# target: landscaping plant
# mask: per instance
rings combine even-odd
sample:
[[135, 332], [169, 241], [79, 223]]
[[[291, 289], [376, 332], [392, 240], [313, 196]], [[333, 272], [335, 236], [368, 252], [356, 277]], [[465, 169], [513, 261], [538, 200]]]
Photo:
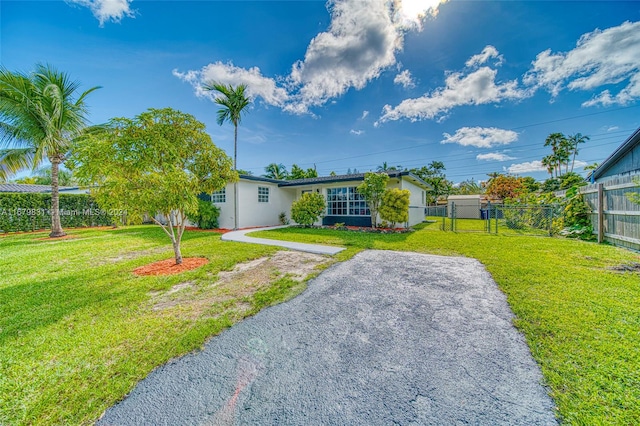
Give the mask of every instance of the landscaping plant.
[[367, 202], [371, 215], [371, 225], [374, 229], [376, 226], [378, 213], [380, 205], [382, 201], [382, 197], [385, 191], [389, 177], [386, 173], [379, 173], [367, 172], [364, 177], [364, 182], [357, 187], [357, 192], [364, 197]]
[[[92, 192], [101, 206], [126, 210], [128, 221], [141, 221], [145, 214], [163, 229], [172, 242], [176, 264], [182, 263], [180, 244], [185, 227], [187, 215], [197, 214], [199, 195], [204, 192], [209, 193], [219, 190], [238, 178], [231, 161], [224, 151], [214, 145], [203, 124], [190, 115], [169, 108], [148, 110], [132, 119], [124, 118], [112, 119], [101, 134], [80, 140], [74, 150], [74, 159], [78, 165], [76, 170], [78, 177], [94, 185]], [[159, 212], [164, 216], [165, 223], [155, 217]]]
[[292, 219], [297, 223], [304, 226], [310, 226], [322, 216], [326, 207], [325, 199], [321, 194], [312, 192], [302, 194], [301, 198], [292, 203], [291, 214]]
[[383, 195], [380, 210], [380, 215], [383, 220], [390, 222], [390, 227], [395, 229], [396, 223], [408, 222], [409, 218], [410, 192], [409, 190], [405, 189], [392, 188], [385, 191]]

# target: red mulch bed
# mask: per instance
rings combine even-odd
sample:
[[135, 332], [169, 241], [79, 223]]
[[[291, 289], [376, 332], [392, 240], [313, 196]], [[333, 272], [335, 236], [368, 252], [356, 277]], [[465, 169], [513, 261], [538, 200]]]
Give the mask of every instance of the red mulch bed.
[[133, 272], [136, 275], [143, 276], [147, 276], [151, 275], [155, 276], [162, 275], [171, 275], [195, 269], [208, 263], [209, 259], [198, 257], [192, 258], [183, 258], [182, 264], [176, 264], [174, 258], [164, 260], [136, 268]]

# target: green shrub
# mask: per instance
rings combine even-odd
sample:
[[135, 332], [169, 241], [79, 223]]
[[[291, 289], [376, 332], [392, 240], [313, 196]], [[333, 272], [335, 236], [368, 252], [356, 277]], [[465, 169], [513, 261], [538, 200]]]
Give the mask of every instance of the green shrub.
[[195, 222], [200, 229], [215, 229], [219, 227], [219, 219], [220, 209], [213, 204], [209, 201], [198, 199], [198, 210], [197, 214], [189, 216], [189, 220]]
[[410, 191], [405, 189], [404, 190], [393, 188], [385, 191], [383, 195], [379, 213], [382, 219], [389, 222], [391, 228], [395, 228], [396, 223], [408, 222], [409, 218]]
[[281, 225], [288, 225], [290, 222], [285, 212], [281, 212], [279, 215], [279, 221]]
[[[0, 193], [0, 232], [22, 232], [49, 229], [51, 225], [51, 194], [45, 193]], [[101, 209], [93, 198], [86, 194], [60, 194], [60, 217], [63, 228], [72, 227], [80, 227], [113, 225], [112, 217], [118, 215], [113, 212]]]
[[326, 205], [324, 197], [318, 193], [304, 193], [300, 199], [293, 202], [291, 210], [291, 216], [294, 221], [301, 225], [308, 226], [312, 225], [315, 222], [323, 215]]

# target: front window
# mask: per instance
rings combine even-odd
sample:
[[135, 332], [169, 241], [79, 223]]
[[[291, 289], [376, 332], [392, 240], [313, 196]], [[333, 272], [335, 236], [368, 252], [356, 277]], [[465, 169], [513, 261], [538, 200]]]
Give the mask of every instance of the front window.
[[226, 201], [226, 188], [221, 189], [212, 193], [211, 198], [212, 203], [225, 203]]
[[267, 203], [269, 202], [269, 188], [267, 187], [258, 187], [258, 202]]
[[370, 212], [364, 198], [357, 192], [356, 187], [345, 187], [341, 188], [327, 188], [327, 216], [370, 216]]

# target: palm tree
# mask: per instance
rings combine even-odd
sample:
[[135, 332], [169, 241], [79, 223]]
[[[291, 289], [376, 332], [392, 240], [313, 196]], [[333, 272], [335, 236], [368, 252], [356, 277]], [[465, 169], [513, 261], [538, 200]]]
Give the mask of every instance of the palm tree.
[[265, 167], [265, 172], [267, 172], [263, 176], [268, 178], [282, 180], [286, 179], [289, 175], [284, 164], [272, 163]]
[[[232, 85], [225, 85], [221, 83], [211, 82], [204, 85], [203, 89], [209, 91], [216, 91], [222, 96], [216, 97], [215, 102], [222, 107], [217, 112], [217, 124], [222, 125], [226, 122], [231, 122], [234, 126], [234, 151], [233, 162], [234, 170], [237, 170], [237, 141], [238, 125], [241, 120], [242, 114], [251, 101], [245, 94], [246, 89], [246, 85], [242, 84], [234, 88]], [[238, 228], [238, 206], [237, 202], [238, 194], [238, 184], [236, 180], [234, 184], [234, 230]]]
[[573, 172], [575, 161], [576, 156], [579, 152], [578, 147], [579, 144], [584, 143], [588, 140], [590, 140], [589, 136], [582, 135], [581, 133], [577, 133], [570, 136], [569, 135], [568, 140], [570, 144], [570, 148], [572, 155], [571, 172]]
[[0, 67], [0, 148], [0, 178], [4, 178], [28, 167], [35, 169], [47, 159], [51, 165], [51, 214], [52, 222], [51, 237], [59, 237], [65, 235], [61, 225], [59, 210], [59, 167], [66, 159], [72, 141], [83, 134], [87, 128], [87, 108], [84, 98], [99, 87], [93, 87], [83, 92], [76, 98], [80, 83], [71, 80], [69, 76], [49, 65], [37, 64], [34, 73], [28, 74], [9, 71]]

